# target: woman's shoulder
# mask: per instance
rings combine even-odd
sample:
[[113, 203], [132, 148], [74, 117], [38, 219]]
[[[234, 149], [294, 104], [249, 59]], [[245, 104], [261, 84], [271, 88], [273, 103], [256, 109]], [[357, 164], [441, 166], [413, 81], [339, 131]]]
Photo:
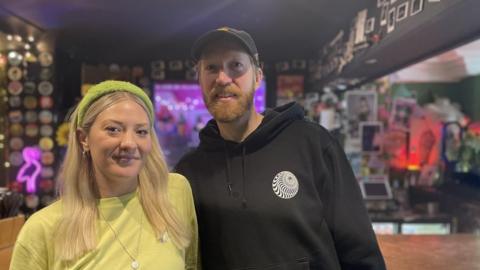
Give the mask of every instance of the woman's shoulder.
[[47, 235], [53, 235], [56, 226], [61, 216], [62, 212], [62, 205], [61, 201], [57, 201], [45, 207], [31, 215], [26, 221], [22, 228], [22, 231], [19, 238], [31, 239], [33, 237], [40, 237], [38, 236], [50, 237]]
[[168, 194], [171, 200], [176, 204], [189, 204], [192, 200], [192, 193], [190, 185], [186, 177], [180, 174], [176, 173], [169, 173], [168, 180]]

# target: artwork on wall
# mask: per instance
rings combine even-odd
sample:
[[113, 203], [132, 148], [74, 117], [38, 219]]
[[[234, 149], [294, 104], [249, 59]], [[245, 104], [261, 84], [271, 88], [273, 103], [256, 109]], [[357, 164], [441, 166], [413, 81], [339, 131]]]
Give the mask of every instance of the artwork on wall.
[[410, 9], [410, 16], [411, 16], [415, 15], [419, 13], [423, 10], [424, 0], [411, 0]]
[[373, 91], [350, 91], [345, 94], [346, 104], [346, 109], [348, 124], [348, 130], [347, 135], [351, 138], [359, 138], [359, 123], [364, 122], [371, 122], [377, 120], [377, 94]]

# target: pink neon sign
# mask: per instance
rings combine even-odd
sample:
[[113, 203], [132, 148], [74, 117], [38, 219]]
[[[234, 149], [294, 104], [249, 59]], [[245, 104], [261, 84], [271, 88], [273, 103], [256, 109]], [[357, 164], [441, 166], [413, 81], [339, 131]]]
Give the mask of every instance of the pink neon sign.
[[36, 182], [37, 178], [41, 171], [41, 165], [39, 161], [41, 156], [41, 150], [37, 147], [25, 147], [22, 152], [23, 158], [25, 162], [20, 169], [17, 175], [17, 181], [21, 183], [26, 182], [26, 191], [29, 193], [35, 193], [36, 189]]

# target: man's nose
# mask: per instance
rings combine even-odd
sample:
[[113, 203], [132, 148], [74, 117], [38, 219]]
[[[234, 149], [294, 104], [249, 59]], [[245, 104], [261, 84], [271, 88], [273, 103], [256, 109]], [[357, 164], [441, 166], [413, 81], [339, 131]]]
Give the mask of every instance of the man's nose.
[[218, 72], [218, 75], [216, 79], [216, 83], [219, 85], [226, 85], [232, 82], [232, 79], [227, 72], [226, 73], [223, 69]]

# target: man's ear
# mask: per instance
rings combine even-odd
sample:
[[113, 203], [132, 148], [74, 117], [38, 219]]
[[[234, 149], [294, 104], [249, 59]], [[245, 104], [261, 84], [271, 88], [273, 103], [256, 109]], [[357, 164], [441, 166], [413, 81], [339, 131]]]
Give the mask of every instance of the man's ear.
[[85, 131], [81, 129], [77, 129], [76, 131], [76, 135], [78, 140], [82, 146], [82, 150], [85, 152], [89, 152], [88, 137]]
[[263, 72], [261, 68], [260, 67], [256, 67], [255, 70], [255, 89], [259, 89], [258, 88], [263, 79]]

